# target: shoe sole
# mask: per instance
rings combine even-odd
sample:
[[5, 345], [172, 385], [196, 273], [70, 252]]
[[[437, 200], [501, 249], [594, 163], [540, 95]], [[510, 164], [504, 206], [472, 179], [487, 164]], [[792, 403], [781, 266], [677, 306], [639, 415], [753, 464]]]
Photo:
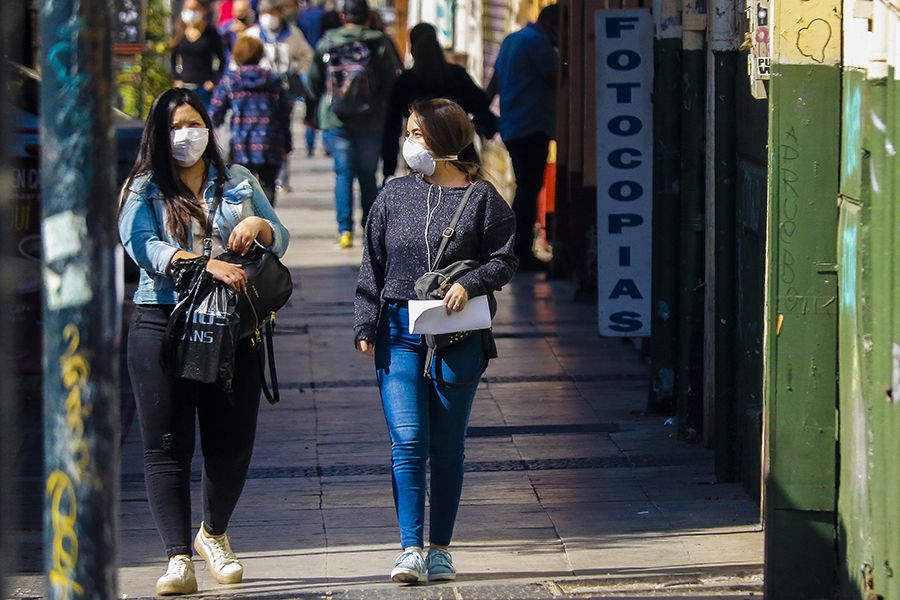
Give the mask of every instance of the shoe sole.
[[429, 574], [428, 579], [430, 581], [452, 581], [457, 579], [456, 573], [441, 573], [439, 574]]
[[407, 584], [419, 583], [427, 581], [427, 577], [410, 570], [404, 570], [400, 571], [396, 570], [391, 573], [391, 582]]
[[243, 572], [232, 575], [225, 575], [215, 570], [202, 545], [195, 540], [194, 544], [194, 548], [205, 562], [208, 570], [215, 580], [220, 584], [227, 585], [241, 583], [242, 581]]
[[199, 590], [195, 581], [193, 588], [185, 589], [177, 589], [173, 587], [164, 587], [156, 586], [156, 595], [161, 596], [183, 595], [194, 594]]

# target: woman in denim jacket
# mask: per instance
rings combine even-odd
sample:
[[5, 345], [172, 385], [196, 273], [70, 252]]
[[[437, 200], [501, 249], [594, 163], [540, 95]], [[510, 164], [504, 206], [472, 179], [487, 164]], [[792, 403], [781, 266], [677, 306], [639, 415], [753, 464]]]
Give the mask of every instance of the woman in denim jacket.
[[[148, 117], [137, 162], [123, 189], [119, 223], [122, 244], [141, 269], [139, 287], [134, 297], [135, 315], [129, 332], [127, 364], [139, 413], [144, 449], [145, 476], [150, 507], [170, 560], [166, 573], [157, 581], [157, 595], [195, 593], [197, 586], [191, 555], [190, 477], [195, 435], [194, 424], [198, 419], [204, 463], [202, 478], [203, 520], [192, 545], [206, 561], [211, 573], [220, 584], [241, 582], [244, 569], [231, 549], [225, 531], [246, 480], [254, 440], [262, 379], [255, 353], [247, 339], [237, 343], [232, 398], [215, 385], [174, 378], [164, 373], [161, 362], [166, 326], [178, 297], [169, 271], [173, 261], [202, 255], [207, 216], [217, 194], [222, 198], [214, 217], [212, 257], [227, 249], [245, 253], [256, 243], [282, 257], [289, 243], [289, 233], [280, 222], [260, 186], [247, 169], [239, 166], [226, 167], [211, 136], [212, 125], [199, 97], [189, 90], [171, 89], [157, 98]], [[237, 290], [246, 289], [247, 276], [238, 265], [212, 259], [206, 267], [213, 277]]]

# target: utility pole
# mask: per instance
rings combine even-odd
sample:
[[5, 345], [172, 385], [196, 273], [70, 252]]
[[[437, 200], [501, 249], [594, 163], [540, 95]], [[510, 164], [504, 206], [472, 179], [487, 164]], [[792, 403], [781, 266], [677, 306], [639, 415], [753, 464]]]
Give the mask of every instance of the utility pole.
[[702, 312], [703, 300], [704, 178], [705, 104], [706, 54], [704, 50], [706, 23], [706, 4], [701, 0], [683, 0], [682, 7], [683, 49], [682, 55], [681, 132], [681, 171], [680, 175], [681, 207], [679, 230], [679, 258], [677, 348], [676, 374], [675, 378], [679, 437], [690, 442], [699, 441], [703, 418], [702, 381]]
[[736, 141], [736, 74], [738, 66], [740, 41], [738, 0], [714, 0], [709, 16], [707, 66], [708, 78], [707, 84], [706, 221], [705, 332], [706, 362], [704, 369], [704, 438], [715, 450], [716, 477], [719, 482], [734, 482], [738, 475], [737, 437], [738, 433], [735, 386], [736, 361], [734, 340], [737, 334], [736, 311]]
[[[11, 532], [16, 516], [14, 499], [19, 496], [16, 492], [12, 474], [17, 437], [18, 409], [13, 392], [10, 352], [12, 333], [10, 311], [0, 311], [0, 416], [0, 476], [0, 533], [0, 597], [8, 597], [6, 582], [8, 573], [15, 571], [15, 564], [9, 564], [16, 553], [12, 547]], [[0, 107], [4, 107], [4, 113], [9, 105], [8, 88], [11, 68], [5, 57], [18, 58], [19, 48], [15, 42], [21, 38], [16, 33], [24, 18], [23, 3], [0, 3], [0, 54], [3, 58], [0, 64]], [[7, 224], [12, 223], [12, 172], [10, 156], [10, 141], [11, 119], [3, 117], [0, 121], [0, 223]], [[11, 306], [13, 278], [11, 271], [11, 237], [5, 228], [4, 235], [0, 235], [0, 306]]]
[[673, 267], [679, 260], [680, 169], [681, 111], [677, 109], [681, 103], [682, 36], [680, 0], [655, 0], [653, 10], [656, 26], [653, 118], [654, 124], [653, 223], [651, 361], [651, 383], [647, 405], [649, 412], [669, 412], [674, 410], [678, 323], [678, 269]]
[[42, 83], [41, 96], [41, 175], [43, 206], [42, 227], [44, 302], [44, 418], [46, 465], [44, 532], [48, 599], [116, 598], [117, 528], [119, 477], [119, 399], [117, 341], [119, 332], [115, 276], [115, 242], [116, 195], [114, 185], [115, 148], [111, 125], [111, 3], [100, 0], [56, 0], [42, 4], [40, 19]]
[[764, 488], [766, 599], [832, 598], [835, 571], [836, 439], [838, 316], [837, 255], [840, 164], [842, 3], [837, 0], [781, 0], [774, 4], [770, 97], [768, 222], [765, 337]]

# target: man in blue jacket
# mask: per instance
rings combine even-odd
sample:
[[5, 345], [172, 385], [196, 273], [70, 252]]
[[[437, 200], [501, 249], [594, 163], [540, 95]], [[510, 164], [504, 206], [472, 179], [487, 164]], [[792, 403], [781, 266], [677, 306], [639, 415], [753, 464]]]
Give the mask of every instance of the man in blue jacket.
[[559, 10], [556, 4], [543, 8], [536, 23], [530, 23], [522, 29], [507, 36], [503, 42], [494, 65], [494, 73], [486, 91], [490, 97], [500, 93], [500, 111], [499, 126], [501, 137], [511, 157], [517, 187], [513, 205], [517, 220], [515, 253], [520, 262], [519, 271], [543, 270], [545, 264], [532, 254], [533, 236], [537, 207], [537, 197], [542, 187], [550, 140], [555, 138], [556, 95], [559, 61], [557, 50], [559, 30]]

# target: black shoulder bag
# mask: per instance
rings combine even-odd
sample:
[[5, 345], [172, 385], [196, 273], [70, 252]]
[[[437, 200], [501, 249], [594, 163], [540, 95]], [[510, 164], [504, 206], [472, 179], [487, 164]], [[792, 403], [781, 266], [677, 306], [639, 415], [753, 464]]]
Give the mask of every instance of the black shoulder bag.
[[[424, 376], [428, 379], [450, 387], [469, 387], [479, 380], [487, 368], [489, 360], [498, 356], [491, 329], [474, 331], [465, 331], [434, 335], [428, 334], [423, 335], [428, 350], [425, 363]], [[442, 239], [430, 270], [417, 279], [414, 287], [418, 299], [423, 300], [443, 299], [450, 286], [467, 273], [479, 267], [480, 263], [476, 260], [470, 259], [456, 261], [443, 268], [439, 268], [450, 241], [455, 236], [458, 223], [473, 192], [478, 184], [471, 184], [465, 193], [449, 225], [442, 233]], [[468, 338], [474, 334], [481, 334], [485, 353], [484, 365], [475, 377], [465, 382], [447, 382], [440, 377], [432, 374], [432, 368], [436, 352], [443, 348], [456, 344]], [[492, 318], [496, 312], [496, 301], [493, 294], [487, 294]]]

